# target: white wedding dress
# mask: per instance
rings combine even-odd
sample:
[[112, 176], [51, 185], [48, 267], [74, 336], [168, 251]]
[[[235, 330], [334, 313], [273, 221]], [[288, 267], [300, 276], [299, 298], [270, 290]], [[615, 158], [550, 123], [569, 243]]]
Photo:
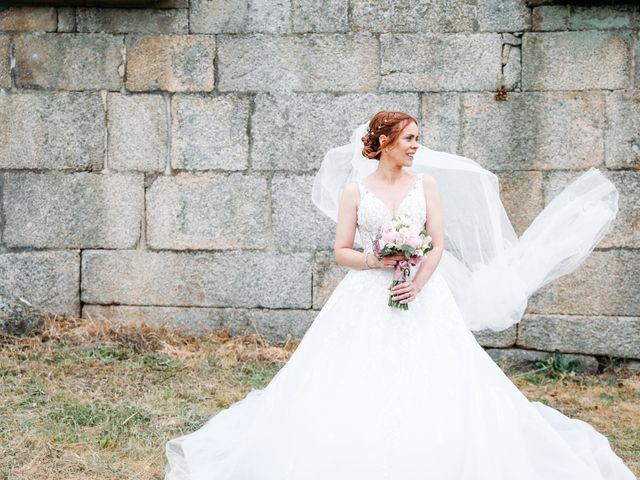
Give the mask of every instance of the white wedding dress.
[[[292, 356], [264, 389], [254, 389], [244, 398], [216, 415], [198, 431], [169, 441], [166, 448], [168, 462], [166, 480], [635, 480], [635, 476], [612, 450], [607, 439], [585, 422], [570, 418], [539, 402], [530, 402], [491, 359], [465, 324], [446, 281], [437, 269], [406, 311], [387, 306], [392, 271], [384, 269], [350, 270], [321, 309]], [[360, 182], [361, 198], [358, 213], [358, 229], [366, 249], [382, 223], [393, 218], [389, 208]], [[395, 213], [403, 213], [422, 223], [427, 215], [420, 176]]]

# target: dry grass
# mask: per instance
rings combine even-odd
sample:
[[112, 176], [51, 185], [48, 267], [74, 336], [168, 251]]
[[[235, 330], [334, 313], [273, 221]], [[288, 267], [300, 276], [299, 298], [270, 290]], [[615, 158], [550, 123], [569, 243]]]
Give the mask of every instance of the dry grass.
[[[265, 386], [297, 347], [297, 342], [281, 346], [271, 345], [259, 334], [232, 338], [226, 330], [197, 338], [169, 330], [74, 318], [48, 318], [41, 332], [29, 337], [0, 336], [0, 479], [162, 479], [164, 469], [164, 444], [169, 439], [196, 429], [215, 413], [242, 398], [252, 389]], [[542, 374], [511, 375], [512, 379], [530, 399], [543, 401], [569, 415], [590, 422], [610, 439], [615, 450], [638, 476], [640, 469], [640, 374], [612, 369], [603, 375], [554, 379]]]
[[552, 379], [532, 373], [509, 376], [529, 400], [538, 400], [561, 411], [568, 416], [586, 421], [608, 438], [615, 452], [621, 457], [636, 476], [640, 479], [640, 373], [613, 367], [598, 375], [570, 376], [559, 379]]

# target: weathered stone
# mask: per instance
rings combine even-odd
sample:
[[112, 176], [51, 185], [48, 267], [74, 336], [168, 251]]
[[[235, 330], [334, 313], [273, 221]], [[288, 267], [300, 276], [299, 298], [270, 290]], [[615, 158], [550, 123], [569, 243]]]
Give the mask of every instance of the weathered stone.
[[543, 176], [541, 171], [512, 171], [510, 172], [498, 172], [501, 198], [510, 219], [518, 236], [520, 236], [540, 212], [544, 206], [543, 183]]
[[162, 8], [173, 9], [182, 8], [186, 9], [190, 7], [189, 6], [190, 0], [155, 0], [155, 8]]
[[410, 2], [402, 2], [402, 5], [395, 5], [383, 0], [354, 0], [352, 4], [352, 28], [357, 31], [386, 32], [458, 32], [473, 31], [477, 29], [476, 12], [476, 6], [465, 0], [446, 0], [446, 2], [434, 2], [427, 0], [418, 0]]
[[533, 9], [532, 18], [532, 29], [535, 31], [550, 31], [565, 30], [568, 28], [569, 12], [569, 5], [545, 5]]
[[494, 90], [501, 74], [501, 56], [502, 44], [500, 35], [488, 33], [464, 34], [390, 34], [383, 33], [380, 37], [382, 56], [380, 70], [382, 76], [380, 86], [381, 90], [447, 91]]
[[[640, 41], [636, 40], [634, 52], [635, 74], [633, 85], [636, 89], [640, 88]], [[640, 12], [638, 15], [638, 21], [640, 24]]]
[[636, 250], [610, 250], [608, 251], [593, 251], [580, 267], [573, 273], [559, 278], [542, 288], [530, 298], [527, 313], [548, 314], [596, 315], [629, 316], [640, 316], [640, 283], [638, 273], [640, 269], [640, 253]]
[[161, 90], [173, 92], [185, 92], [212, 91], [214, 87], [214, 62], [216, 43], [214, 36], [200, 35], [159, 35], [139, 36], [127, 36], [127, 49], [128, 55], [126, 88], [131, 91], [146, 91]]
[[15, 52], [16, 57], [15, 78], [17, 86], [23, 88], [38, 87], [48, 89], [83, 90], [119, 90], [122, 82], [120, 71], [123, 62], [123, 38], [119, 36], [100, 34], [85, 34], [65, 33], [45, 34], [38, 33], [15, 36]]
[[522, 43], [522, 33], [515, 34], [507, 32], [504, 32], [500, 34], [504, 45], [505, 44], [513, 46], [520, 46]]
[[255, 307], [278, 308], [309, 308], [311, 304], [311, 256], [307, 253], [259, 253], [247, 251], [207, 252], [164, 252], [87, 250], [82, 253], [82, 302], [87, 303], [174, 306]]
[[0, 289], [0, 332], [15, 335], [29, 334], [37, 330], [42, 327], [44, 318], [44, 313], [36, 308], [23, 298], [17, 298]]
[[517, 344], [522, 347], [543, 350], [559, 350], [566, 352], [600, 355], [610, 355], [618, 357], [640, 358], [640, 317], [608, 317], [604, 316], [590, 317], [578, 317], [567, 315], [525, 315], [518, 327], [518, 333]]
[[379, 79], [379, 47], [377, 39], [371, 33], [353, 34], [315, 34], [279, 36], [269, 36], [261, 34], [249, 35], [222, 35], [218, 37], [219, 91], [269, 91], [274, 92], [297, 91], [341, 91], [364, 92], [376, 90]]
[[273, 228], [274, 243], [276, 247], [297, 250], [304, 250], [322, 248], [332, 248], [335, 240], [335, 223], [318, 209], [311, 201], [311, 191], [315, 175], [285, 176], [275, 174], [272, 180]]
[[310, 310], [247, 310], [245, 314], [250, 325], [244, 329], [244, 333], [248, 334], [256, 331], [266, 337], [269, 342], [283, 344], [291, 340], [297, 340], [302, 338], [317, 316], [317, 312]]
[[[523, 1], [517, 0], [503, 1], [505, 0], [477, 0], [477, 18], [480, 31], [502, 32], [507, 31], [516, 31], [529, 30], [531, 23], [531, 10], [525, 5]], [[470, 4], [467, 8], [471, 8]]]
[[285, 33], [289, 31], [291, 5], [289, 1], [283, 0], [254, 0], [250, 1], [218, 0], [214, 1], [208, 0], [192, 0], [190, 5], [190, 28], [192, 33], [237, 33], [250, 32]]
[[110, 93], [107, 102], [108, 152], [108, 168], [115, 170], [132, 170], [148, 172], [162, 171], [168, 159], [168, 122], [165, 101], [161, 95], [125, 95], [117, 93]]
[[349, 270], [348, 267], [343, 266], [336, 263], [333, 250], [329, 251], [318, 251], [315, 253], [313, 267], [313, 308], [318, 310], [322, 308], [337, 286]]
[[163, 34], [174, 33], [188, 33], [188, 9], [156, 9], [140, 8], [136, 9], [126, 8], [77, 8], [76, 12], [77, 18], [77, 32], [130, 33], [134, 32]]
[[633, 361], [629, 361], [621, 362], [620, 366], [624, 369], [631, 371], [638, 372], [640, 372], [640, 361], [632, 360]]
[[22, 298], [37, 309], [53, 314], [78, 316], [80, 312], [79, 289], [80, 255], [78, 251], [35, 251], [29, 252], [0, 254], [0, 289], [4, 290], [17, 298]]
[[76, 7], [57, 7], [57, 32], [72, 32], [76, 31], [76, 13], [75, 15]]
[[576, 169], [602, 165], [604, 158], [604, 95], [600, 92], [509, 92], [507, 101], [496, 101], [492, 93], [463, 94], [463, 134], [462, 155], [475, 159], [491, 170], [546, 169]]
[[0, 35], [0, 88], [11, 88], [11, 70], [10, 60], [11, 52], [11, 37], [8, 35]]
[[57, 24], [55, 7], [31, 7], [22, 6], [18, 7], [9, 7], [0, 9], [0, 31], [37, 31], [52, 32], [56, 31]]
[[479, 344], [484, 347], [494, 347], [498, 348], [503, 347], [508, 347], [514, 345], [516, 341], [516, 332], [517, 330], [516, 325], [512, 325], [512, 326], [504, 330], [498, 332], [488, 329], [472, 332]]
[[460, 96], [456, 93], [424, 93], [421, 98], [422, 113], [421, 138], [420, 143], [434, 150], [438, 150], [456, 154], [458, 151], [458, 146], [461, 139]]
[[227, 329], [232, 336], [249, 335], [258, 333], [265, 337], [270, 343], [281, 344], [293, 339], [302, 338], [318, 312], [305, 310], [238, 309], [232, 308], [178, 307], [128, 306], [113, 305], [109, 306], [95, 305], [84, 305], [82, 313], [83, 318], [99, 320], [117, 321], [130, 325], [144, 324], [148, 326], [174, 328], [189, 334], [203, 334]]
[[292, 28], [294, 32], [347, 32], [350, 30], [348, 18], [349, 4], [349, 0], [293, 0], [292, 5]]
[[[638, 187], [640, 183], [640, 172], [632, 171], [608, 171], [604, 173], [615, 185], [619, 193], [619, 210], [610, 232], [606, 234], [598, 245], [598, 248], [625, 247], [640, 248], [640, 191]], [[549, 172], [545, 180], [545, 204], [549, 203], [560, 191], [579, 176], [580, 172]]]
[[147, 243], [151, 248], [180, 250], [191, 249], [229, 249], [244, 248], [255, 249], [268, 247], [271, 239], [271, 232], [269, 228], [269, 207], [267, 181], [261, 177], [236, 173], [229, 175], [216, 175], [209, 177], [202, 177], [185, 174], [172, 177], [159, 177], [148, 190], [146, 198], [147, 228]]
[[193, 95], [175, 95], [172, 100], [172, 141], [171, 145], [172, 167], [178, 169], [201, 170], [215, 169], [242, 170], [247, 168], [248, 146], [247, 126], [249, 119], [249, 99], [234, 95], [224, 95], [212, 97]]
[[522, 83], [523, 90], [577, 90], [629, 88], [632, 37], [628, 32], [579, 31], [581, 32], [572, 32], [525, 33], [523, 37], [522, 56], [523, 56]]
[[[486, 351], [491, 357], [505, 372], [510, 373], [522, 371], [534, 370], [537, 361], [547, 361], [551, 355], [550, 353], [517, 349], [487, 349]], [[576, 361], [579, 365], [577, 373], [582, 374], [595, 374], [598, 370], [598, 362], [596, 358], [592, 356], [569, 354], [563, 355], [569, 362]]]
[[501, 86], [506, 90], [511, 91], [520, 89], [521, 81], [521, 47], [507, 43], [512, 40], [506, 40], [503, 33], [502, 60], [502, 67]]
[[[374, 93], [337, 95], [322, 93], [280, 95], [258, 94], [255, 98], [255, 109], [251, 119], [251, 132], [252, 138], [251, 163], [253, 168], [270, 170], [317, 171], [324, 155], [327, 150], [336, 146], [348, 143], [352, 130], [362, 123], [368, 122], [376, 112], [385, 109], [403, 111], [419, 119], [419, 100], [417, 94], [378, 94]], [[305, 119], [303, 127], [300, 122], [301, 118]]]
[[582, 30], [628, 29], [634, 27], [634, 12], [637, 8], [630, 5], [599, 5], [589, 6], [575, 5], [570, 7], [566, 5], [546, 5], [533, 8], [533, 19], [532, 30], [537, 31]]
[[143, 180], [141, 175], [95, 174], [82, 172], [70, 174], [59, 173], [4, 172], [3, 206], [5, 218], [4, 241], [8, 246], [46, 248], [130, 248], [135, 246], [139, 237], [143, 206]]
[[119, 322], [131, 326], [147, 325], [154, 328], [163, 327], [176, 329], [189, 334], [198, 335], [228, 329], [233, 336], [241, 335], [246, 327], [245, 319], [237, 313], [247, 311], [246, 309], [191, 307], [159, 307], [155, 306], [97, 305], [83, 305], [81, 317], [93, 320], [105, 320]]
[[102, 167], [104, 155], [104, 108], [100, 95], [96, 93], [70, 92], [52, 93], [42, 92], [8, 93], [0, 90], [0, 110], [8, 121], [0, 122], [0, 168], [63, 169], [98, 169]]
[[631, 168], [640, 169], [640, 89], [630, 92], [609, 92], [606, 99], [606, 108], [607, 126], [605, 136], [606, 165], [610, 168]]
[[569, 30], [595, 30], [618, 29], [632, 28], [634, 11], [637, 11], [637, 6], [627, 5], [613, 5], [581, 6], [577, 5], [571, 7], [571, 14], [569, 18]]
[[[635, 41], [637, 59], [634, 63], [629, 55], [621, 61], [614, 47], [604, 41], [593, 45], [583, 42], [576, 50], [578, 59], [564, 58], [573, 54], [571, 41], [547, 54], [553, 69], [571, 69], [575, 63], [592, 75], [600, 76], [601, 70], [614, 79], [628, 78], [624, 92], [604, 79], [599, 87], [580, 71], [569, 77], [589, 84], [584, 88], [592, 91], [558, 95], [545, 93], [538, 97], [521, 96], [516, 104], [502, 110], [487, 98], [477, 102], [458, 90], [495, 90], [499, 85], [509, 89], [507, 102], [494, 102], [506, 106], [519, 94], [510, 91], [519, 89], [520, 53], [517, 22], [526, 22], [527, 9], [521, 9], [520, 0], [500, 3], [495, 0], [445, 0], [440, 11], [420, 0], [414, 5], [384, 4], [379, 0], [360, 0], [310, 3], [306, 0], [292, 0], [290, 5], [279, 0], [270, 4], [250, 2], [248, 7], [233, 5], [227, 0], [217, 5], [196, 0], [191, 18], [193, 31], [209, 22], [204, 33], [221, 34], [221, 42], [236, 42], [221, 67], [230, 66], [235, 76], [228, 77], [220, 70], [221, 79], [232, 78], [227, 90], [246, 90], [251, 95], [235, 97], [212, 96], [163, 96], [133, 96], [121, 95], [125, 64], [122, 60], [124, 49], [120, 50], [118, 93], [103, 93], [105, 108], [101, 104], [99, 95], [66, 96], [39, 92], [0, 92], [0, 110], [8, 119], [0, 128], [0, 169], [100, 169], [104, 158], [111, 170], [161, 171], [166, 165], [158, 160], [167, 156], [166, 149], [173, 142], [173, 164], [177, 169], [216, 170], [196, 178], [205, 182], [218, 177], [233, 178], [242, 175], [219, 170], [257, 169], [270, 172], [260, 184], [265, 199], [260, 203], [256, 189], [247, 193], [248, 202], [244, 207], [266, 210], [266, 215], [248, 215], [259, 222], [252, 241], [296, 250], [299, 246], [291, 237], [296, 217], [306, 222], [315, 215], [334, 227], [313, 205], [284, 206], [296, 191], [308, 194], [309, 183], [327, 149], [347, 142], [349, 133], [357, 124], [368, 120], [375, 111], [385, 109], [408, 111], [421, 120], [422, 143], [434, 148], [474, 156], [474, 150], [486, 154], [488, 163], [500, 164], [503, 199], [519, 234], [529, 224], [539, 209], [541, 176], [545, 178], [545, 192], [550, 195], [579, 171], [595, 165], [626, 171], [608, 172], [620, 190], [620, 212], [614, 228], [597, 247], [602, 248], [638, 248], [640, 224], [636, 214], [637, 180], [639, 157], [636, 146], [638, 125], [637, 90], [640, 73], [636, 75], [634, 88], [629, 74], [633, 66], [640, 72], [640, 43], [637, 36], [638, 15], [632, 20], [627, 14], [628, 7], [566, 7], [567, 16], [539, 18], [541, 29], [621, 29], [630, 31], [614, 32], [580, 32], [585, 40], [611, 34], [614, 44], [621, 37], [628, 48]], [[378, 35], [369, 35], [378, 31], [390, 39], [392, 32], [413, 31], [454, 32], [458, 29], [465, 31], [513, 31], [516, 35], [500, 33], [499, 49], [489, 49], [501, 67], [484, 76], [473, 74], [481, 60], [468, 61], [475, 53], [453, 56], [451, 52], [485, 52], [475, 44], [480, 34], [459, 35], [461, 44], [466, 40], [471, 47], [454, 50], [456, 35], [439, 35], [443, 40], [442, 66], [436, 69], [439, 52], [423, 54], [432, 58], [414, 70], [407, 83], [418, 92], [393, 95], [343, 93], [348, 91], [377, 92], [390, 89], [385, 82], [380, 86]], [[256, 248], [246, 245], [247, 234], [237, 234], [227, 240], [239, 242], [240, 247], [210, 247], [216, 233], [229, 211], [214, 207], [205, 212], [206, 200], [225, 193], [233, 185], [189, 190], [190, 183], [178, 186], [180, 179], [195, 178], [180, 172], [176, 177], [147, 175], [149, 193], [156, 192], [157, 209], [164, 215], [180, 202], [187, 223], [168, 218], [161, 236], [153, 234], [152, 227], [140, 238], [154, 248]], [[186, 33], [186, 10], [151, 13], [142, 17], [137, 10], [78, 8], [79, 30], [149, 33]], [[621, 273], [621, 279], [601, 281], [604, 274], [593, 268], [589, 273], [597, 278], [581, 290], [587, 294], [587, 307], [610, 316], [610, 308], [635, 310], [638, 319], [637, 288], [627, 285], [638, 281], [636, 250], [627, 250], [623, 261], [612, 263]], [[333, 261], [333, 251], [323, 251], [316, 254], [309, 303], [294, 310], [256, 311], [256, 315], [266, 315], [269, 335], [278, 335], [278, 329], [298, 328], [297, 314], [313, 315], [321, 308], [346, 269], [334, 264], [319, 268], [317, 255], [324, 254]], [[405, 50], [389, 48], [381, 52], [393, 69], [400, 64], [400, 71], [388, 71], [390, 77], [410, 71], [403, 67], [424, 53], [419, 44], [409, 44]], [[187, 310], [216, 311], [217, 318], [241, 318], [245, 323], [252, 314], [250, 310], [220, 308], [130, 307], [147, 312], [154, 308], [164, 311], [175, 310], [188, 322]], [[10, 36], [0, 34], [0, 88], [11, 88]], [[15, 31], [26, 30], [26, 21], [37, 23], [37, 16], [28, 18], [22, 13], [28, 10], [11, 8], [0, 11], [0, 30], [10, 22], [23, 22]], [[75, 31], [75, 8], [58, 8], [57, 31]], [[96, 209], [92, 193], [78, 186], [79, 193], [71, 200], [76, 203], [89, 201], [87, 207], [106, 224], [104, 212]], [[487, 333], [484, 342], [492, 346], [508, 346], [514, 334], [513, 327], [507, 332]], [[317, 228], [303, 237], [315, 246], [334, 238], [325, 229]], [[343, 32], [360, 29], [357, 22], [363, 19], [370, 23], [366, 34], [318, 35], [319, 32]], [[548, 62], [531, 67], [549, 83], [554, 81], [553, 74], [544, 75]], [[243, 54], [243, 42], [252, 43], [251, 59], [236, 59], [236, 53]], [[425, 90], [417, 83], [438, 75], [440, 83]], [[215, 38], [212, 34], [213, 49], [206, 62], [214, 80]], [[292, 90], [313, 92], [272, 97], [260, 91], [288, 92]], [[506, 112], [522, 125], [509, 125], [496, 119]], [[457, 65], [445, 65], [445, 61], [469, 65], [470, 74]], [[0, 174], [6, 186], [9, 178], [18, 171]], [[53, 67], [66, 68], [63, 60], [54, 59]], [[6, 211], [0, 210], [0, 229], [6, 221]], [[33, 10], [50, 12], [55, 26], [55, 8]], [[571, 169], [565, 172], [539, 172], [531, 168], [546, 170]], [[489, 104], [493, 116], [478, 112]], [[367, 66], [363, 80], [361, 65], [352, 65], [355, 60]], [[41, 191], [32, 188], [30, 197], [43, 196]], [[17, 205], [21, 198], [12, 202], [3, 194], [0, 200]], [[198, 16], [194, 12], [198, 6], [209, 13]], [[168, 120], [172, 116], [172, 136], [167, 132]], [[493, 120], [482, 131], [480, 127], [486, 118]], [[20, 68], [20, 50], [16, 44], [18, 56], [16, 76]], [[171, 61], [180, 63], [182, 55], [178, 52]], [[269, 213], [272, 208], [274, 225], [271, 232]], [[328, 61], [334, 50], [338, 52], [338, 59]], [[310, 303], [316, 311], [306, 312], [297, 309], [308, 308]], [[358, 42], [360, 51], [354, 55], [352, 46]], [[256, 31], [285, 35], [255, 35]], [[254, 75], [253, 70], [267, 63], [263, 70]], [[289, 28], [305, 35], [289, 35]], [[229, 194], [231, 206], [239, 199]], [[480, 140], [489, 131], [494, 138]], [[594, 295], [590, 288], [606, 289]], [[40, 206], [35, 200], [28, 199], [27, 204]], [[609, 263], [603, 261], [595, 266], [605, 268]], [[552, 297], [557, 303], [570, 296], [563, 297]], [[165, 59], [165, 68], [176, 71]], [[470, 134], [475, 136], [472, 141], [462, 139]], [[47, 71], [54, 70], [46, 58]], [[444, 77], [451, 70], [453, 81]], [[624, 298], [615, 300], [619, 289]], [[153, 72], [141, 81], [155, 78]], [[184, 305], [191, 305], [190, 299], [185, 296]], [[12, 10], [12, 19], [3, 15]], [[122, 21], [118, 24], [113, 21], [117, 15]], [[161, 19], [174, 20], [162, 25]], [[593, 75], [587, 67], [598, 70]], [[541, 98], [548, 99], [534, 107]], [[515, 168], [515, 173], [501, 172]], [[35, 27], [39, 31], [54, 29]], [[273, 183], [271, 170], [276, 170]], [[93, 63], [86, 70], [94, 71]], [[155, 213], [149, 208], [149, 218]], [[403, 87], [393, 84], [391, 89]], [[533, 11], [541, 13], [544, 7]]]

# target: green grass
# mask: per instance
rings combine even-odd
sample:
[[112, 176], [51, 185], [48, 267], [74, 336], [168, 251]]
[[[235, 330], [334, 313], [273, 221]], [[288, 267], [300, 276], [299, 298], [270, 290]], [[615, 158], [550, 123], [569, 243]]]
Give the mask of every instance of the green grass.
[[[71, 324], [42, 336], [22, 339], [0, 337], [0, 479], [22, 480], [53, 479], [163, 479], [165, 466], [164, 447], [167, 440], [198, 429], [213, 415], [245, 396], [251, 389], [265, 387], [295, 349], [295, 343], [281, 349], [250, 337], [231, 339], [226, 335], [194, 338], [163, 332], [93, 329]], [[640, 374], [617, 370], [615, 364], [604, 374], [596, 376], [575, 375], [575, 366], [556, 355], [551, 361], [538, 365], [537, 371], [510, 377], [524, 394], [559, 409], [568, 415], [588, 421], [609, 438], [614, 449], [638, 476], [640, 469]]]

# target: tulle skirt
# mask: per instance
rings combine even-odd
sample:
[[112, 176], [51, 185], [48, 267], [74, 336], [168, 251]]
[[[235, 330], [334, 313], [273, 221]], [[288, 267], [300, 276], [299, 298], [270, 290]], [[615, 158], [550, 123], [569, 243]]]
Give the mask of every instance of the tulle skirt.
[[196, 432], [168, 441], [166, 448], [168, 462], [166, 480], [427, 480], [635, 480], [634, 476], [612, 449], [607, 439], [585, 422], [570, 418], [539, 402], [530, 402], [514, 385], [477, 342], [464, 323], [447, 283], [437, 269], [406, 312], [387, 306], [391, 272], [387, 270], [350, 270], [334, 291], [306, 333], [293, 355], [264, 389], [253, 389], [247, 396], [216, 415]]

